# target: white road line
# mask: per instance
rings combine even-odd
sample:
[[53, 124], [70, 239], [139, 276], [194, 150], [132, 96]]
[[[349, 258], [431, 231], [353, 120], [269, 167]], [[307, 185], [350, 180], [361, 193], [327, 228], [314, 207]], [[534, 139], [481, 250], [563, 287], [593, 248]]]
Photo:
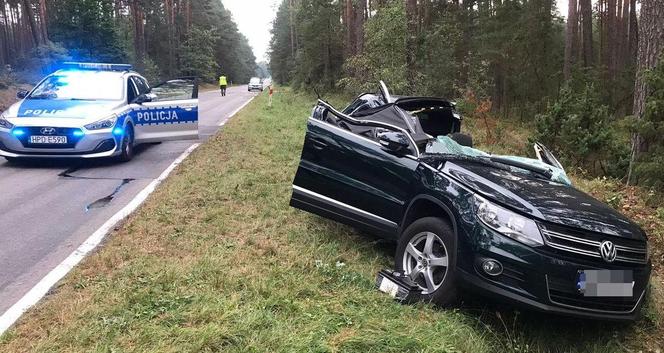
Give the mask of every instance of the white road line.
[[153, 181], [136, 195], [133, 200], [108, 220], [71, 254], [44, 277], [26, 294], [0, 317], [0, 335], [10, 328], [28, 309], [37, 303], [45, 296], [52, 287], [68, 273], [87, 255], [99, 245], [113, 227], [136, 210], [156, 188], [160, 183], [164, 181], [175, 168], [197, 148], [201, 145], [198, 143], [192, 145], [177, 158], [158, 178]]
[[226, 124], [227, 121], [235, 115], [247, 105], [256, 97], [254, 96], [253, 96], [230, 114], [224, 120], [218, 124], [218, 126], [222, 126]]
[[[186, 150], [162, 172], [160, 176], [149, 184], [142, 190], [123, 208], [115, 214], [87, 239], [71, 254], [44, 277], [17, 302], [4, 313], [0, 317], [0, 336], [6, 331], [30, 308], [39, 302], [57, 282], [61, 280], [66, 275], [92, 251], [100, 244], [114, 226], [134, 212], [147, 198], [170, 174], [183, 161], [197, 148], [202, 144], [196, 142]], [[250, 102], [255, 98], [253, 96], [239, 108], [232, 112], [221, 125], [236, 114]]]

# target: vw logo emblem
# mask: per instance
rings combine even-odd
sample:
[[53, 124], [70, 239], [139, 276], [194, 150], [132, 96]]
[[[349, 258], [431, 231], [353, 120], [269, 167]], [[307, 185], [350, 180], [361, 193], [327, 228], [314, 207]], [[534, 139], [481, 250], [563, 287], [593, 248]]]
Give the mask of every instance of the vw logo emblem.
[[610, 241], [602, 241], [600, 244], [599, 248], [602, 259], [609, 263], [613, 262], [616, 259], [617, 253], [615, 245]]
[[41, 128], [40, 132], [44, 135], [53, 135], [56, 133], [56, 129], [52, 127], [43, 127], [45, 128]]

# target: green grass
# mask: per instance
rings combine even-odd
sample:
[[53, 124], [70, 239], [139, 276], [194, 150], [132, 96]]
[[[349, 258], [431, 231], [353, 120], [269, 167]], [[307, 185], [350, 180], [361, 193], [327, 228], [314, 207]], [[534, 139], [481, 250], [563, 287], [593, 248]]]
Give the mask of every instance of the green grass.
[[305, 124], [315, 98], [279, 88], [272, 108], [268, 108], [263, 94], [239, 114], [217, 136], [193, 153], [135, 215], [110, 237], [106, 245], [63, 280], [49, 297], [28, 313], [14, 329], [0, 338], [0, 352], [436, 352], [615, 352], [635, 348], [662, 348], [660, 317], [653, 305], [646, 318], [631, 326], [566, 319], [524, 312], [469, 296], [458, 309], [444, 310], [428, 305], [401, 306], [372, 287], [377, 270], [391, 266], [394, 245], [330, 221], [288, 207], [292, 179], [298, 164]]

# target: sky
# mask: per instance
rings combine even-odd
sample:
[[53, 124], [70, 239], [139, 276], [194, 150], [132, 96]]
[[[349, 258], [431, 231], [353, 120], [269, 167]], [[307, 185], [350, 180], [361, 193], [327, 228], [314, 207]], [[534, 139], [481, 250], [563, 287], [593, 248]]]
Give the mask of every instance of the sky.
[[258, 62], [268, 60], [267, 53], [271, 36], [270, 32], [274, 18], [279, 4], [282, 0], [221, 0], [226, 9], [230, 10], [236, 23], [241, 33], [247, 37]]
[[[257, 61], [267, 61], [267, 51], [269, 50], [270, 32], [277, 8], [281, 0], [221, 0], [226, 9], [230, 10], [233, 15], [234, 20], [237, 24], [241, 33], [247, 37], [255, 55]], [[556, 0], [559, 11], [561, 15], [566, 16], [567, 10], [568, 0]]]

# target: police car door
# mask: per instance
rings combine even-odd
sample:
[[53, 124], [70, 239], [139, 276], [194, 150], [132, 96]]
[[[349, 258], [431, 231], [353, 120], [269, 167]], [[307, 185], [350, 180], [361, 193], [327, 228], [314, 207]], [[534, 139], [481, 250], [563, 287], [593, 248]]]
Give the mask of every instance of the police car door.
[[135, 139], [137, 143], [198, 139], [198, 81], [194, 78], [185, 78], [170, 80], [150, 88], [142, 77], [134, 76], [130, 78], [139, 94], [132, 104], [133, 115], [135, 126]]

